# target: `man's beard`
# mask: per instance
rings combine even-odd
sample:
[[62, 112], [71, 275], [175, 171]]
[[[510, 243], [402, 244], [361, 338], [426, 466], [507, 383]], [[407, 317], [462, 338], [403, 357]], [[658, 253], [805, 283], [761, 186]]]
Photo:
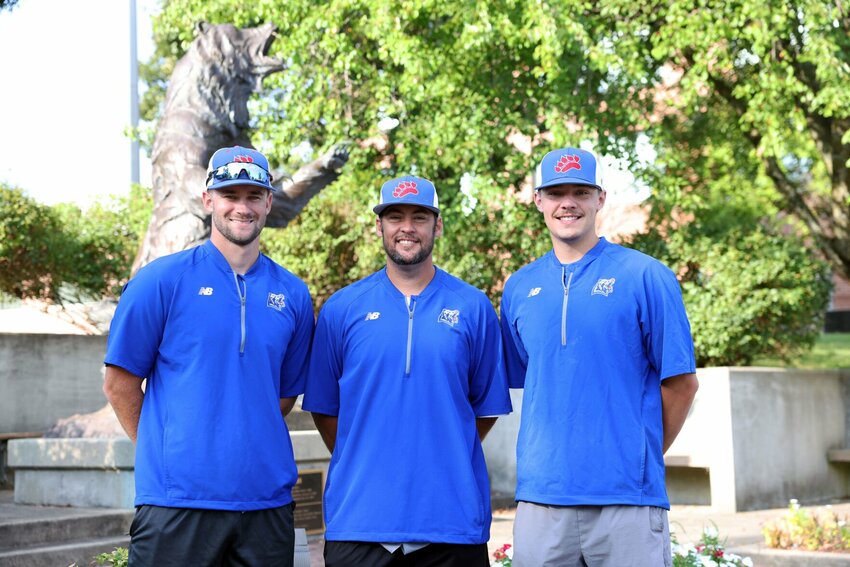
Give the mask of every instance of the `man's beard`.
[[213, 215], [213, 223], [220, 234], [228, 241], [239, 246], [245, 246], [250, 244], [256, 240], [263, 229], [263, 225], [259, 222], [255, 223], [254, 228], [248, 236], [244, 237], [239, 237], [235, 235], [224, 218], [219, 216]]
[[382, 240], [384, 249], [389, 259], [393, 261], [396, 265], [416, 265], [426, 260], [431, 255], [434, 245], [436, 230], [436, 223], [431, 236], [430, 242], [425, 242], [420, 239], [420, 251], [411, 257], [404, 257], [397, 251], [397, 247], [392, 249], [385, 234]]

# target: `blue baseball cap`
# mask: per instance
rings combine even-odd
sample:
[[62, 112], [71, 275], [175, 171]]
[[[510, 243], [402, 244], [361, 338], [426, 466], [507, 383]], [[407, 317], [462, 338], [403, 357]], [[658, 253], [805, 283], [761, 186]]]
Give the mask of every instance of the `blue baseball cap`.
[[267, 158], [257, 150], [238, 146], [218, 149], [212, 156], [208, 164], [206, 187], [208, 191], [236, 185], [249, 185], [261, 187], [273, 191], [277, 191], [272, 185], [272, 176], [269, 171], [269, 164]]
[[408, 175], [388, 181], [381, 187], [381, 195], [379, 204], [373, 207], [373, 212], [379, 215], [387, 208], [394, 205], [413, 205], [423, 207], [439, 215], [440, 213], [437, 195], [435, 187], [431, 181], [417, 176]]
[[567, 184], [588, 185], [603, 190], [602, 167], [595, 155], [591, 152], [576, 148], [562, 148], [547, 153], [536, 169], [534, 179], [535, 191], [548, 187]]

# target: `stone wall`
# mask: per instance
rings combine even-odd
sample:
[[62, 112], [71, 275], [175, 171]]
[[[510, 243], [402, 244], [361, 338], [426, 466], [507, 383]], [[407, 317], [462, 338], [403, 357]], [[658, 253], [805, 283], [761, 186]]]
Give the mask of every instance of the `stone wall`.
[[89, 413], [102, 407], [107, 403], [102, 391], [102, 372], [106, 343], [106, 336], [38, 334], [0, 334], [0, 429], [0, 433], [46, 431], [60, 419], [79, 413]]

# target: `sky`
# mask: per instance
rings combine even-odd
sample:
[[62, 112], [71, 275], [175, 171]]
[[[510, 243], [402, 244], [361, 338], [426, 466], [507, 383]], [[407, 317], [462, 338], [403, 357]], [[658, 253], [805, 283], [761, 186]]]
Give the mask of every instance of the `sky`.
[[[21, 188], [30, 196], [43, 203], [74, 202], [83, 207], [103, 196], [126, 194], [130, 186], [131, 142], [123, 133], [131, 124], [130, 99], [130, 0], [20, 0], [14, 9], [0, 11], [0, 182]], [[144, 62], [153, 53], [150, 17], [157, 8], [157, 0], [137, 0], [138, 58]], [[142, 184], [150, 185], [150, 165], [142, 151], [140, 174]]]

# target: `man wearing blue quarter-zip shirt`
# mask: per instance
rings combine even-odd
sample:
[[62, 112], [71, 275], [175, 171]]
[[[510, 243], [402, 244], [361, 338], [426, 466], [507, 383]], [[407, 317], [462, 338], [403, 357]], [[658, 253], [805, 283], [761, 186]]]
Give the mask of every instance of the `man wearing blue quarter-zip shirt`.
[[491, 518], [489, 485], [481, 441], [498, 416], [511, 410], [503, 367], [497, 316], [485, 294], [433, 265], [431, 249], [444, 228], [433, 183], [420, 177], [406, 176], [383, 184], [380, 203], [375, 207], [377, 235], [381, 236], [387, 259], [386, 268], [335, 293], [323, 307], [318, 319], [303, 408], [312, 412], [319, 430], [332, 455], [325, 492], [326, 543], [324, 553], [327, 567], [439, 566], [472, 567], [489, 565], [487, 546]]
[[671, 564], [663, 455], [680, 431], [697, 389], [692, 340], [678, 282], [671, 271], [650, 256], [610, 243], [597, 235], [595, 220], [606, 199], [600, 164], [593, 153], [570, 147], [547, 153], [537, 170], [534, 200], [549, 230], [554, 249], [509, 277], [502, 297], [501, 322], [509, 386], [525, 389], [517, 451], [517, 510], [514, 528], [514, 567], [666, 566]]
[[136, 513], [130, 532], [129, 565], [237, 565], [292, 566], [294, 553], [292, 488], [298, 478], [292, 447], [283, 417], [303, 391], [314, 319], [309, 292], [303, 282], [259, 252], [258, 238], [271, 207], [273, 189], [267, 158], [254, 149], [236, 147], [217, 150], [210, 159], [203, 203], [212, 220], [211, 239], [202, 245], [157, 259], [141, 269], [125, 288], [111, 324], [106, 356], [105, 392], [127, 434], [136, 445]]

